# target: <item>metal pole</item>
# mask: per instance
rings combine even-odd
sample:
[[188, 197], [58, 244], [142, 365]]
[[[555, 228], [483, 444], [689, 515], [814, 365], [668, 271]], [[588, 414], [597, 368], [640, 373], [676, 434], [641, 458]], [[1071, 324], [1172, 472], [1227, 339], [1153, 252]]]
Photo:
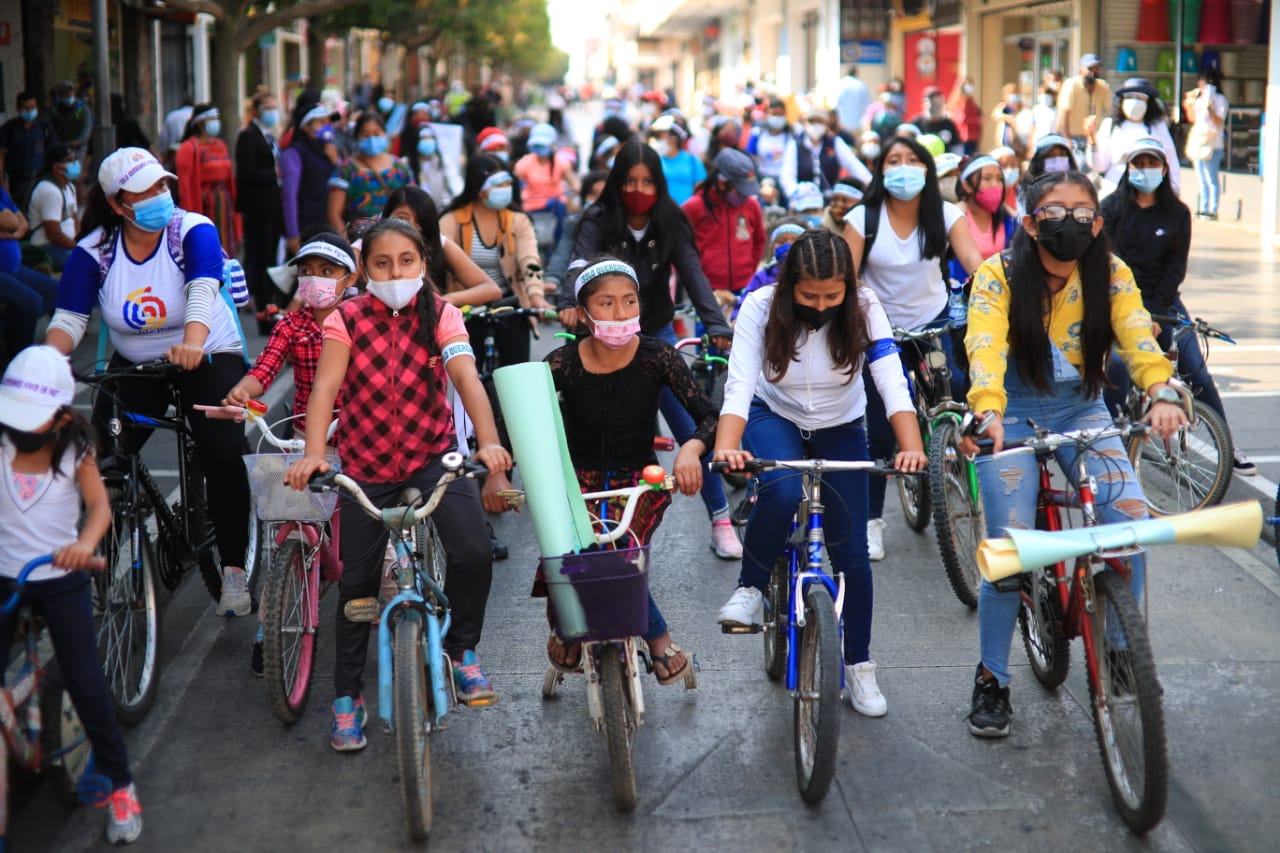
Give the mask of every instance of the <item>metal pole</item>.
[[112, 123], [111, 102], [111, 79], [109, 63], [109, 32], [106, 0], [92, 0], [91, 20], [92, 24], [96, 124], [93, 131], [93, 150], [98, 161], [104, 158], [116, 148], [115, 130]]
[[1166, 108], [1176, 109], [1180, 121], [1184, 121], [1186, 116], [1182, 116], [1182, 94], [1183, 90], [1182, 81], [1183, 70], [1182, 66], [1184, 47], [1185, 0], [1178, 0], [1176, 7], [1177, 20], [1176, 27], [1174, 91], [1174, 105], [1166, 105]]

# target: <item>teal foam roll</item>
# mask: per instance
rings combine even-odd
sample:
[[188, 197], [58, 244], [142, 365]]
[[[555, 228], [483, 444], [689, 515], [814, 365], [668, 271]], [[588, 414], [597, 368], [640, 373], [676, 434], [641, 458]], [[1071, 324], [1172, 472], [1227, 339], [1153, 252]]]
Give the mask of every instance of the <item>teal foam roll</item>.
[[539, 361], [501, 367], [494, 372], [495, 385], [524, 487], [527, 508], [544, 562], [544, 579], [557, 616], [559, 633], [567, 640], [587, 634], [585, 615], [575, 590], [559, 569], [561, 556], [582, 551], [595, 543], [594, 530], [569, 456], [563, 423], [549, 366]]

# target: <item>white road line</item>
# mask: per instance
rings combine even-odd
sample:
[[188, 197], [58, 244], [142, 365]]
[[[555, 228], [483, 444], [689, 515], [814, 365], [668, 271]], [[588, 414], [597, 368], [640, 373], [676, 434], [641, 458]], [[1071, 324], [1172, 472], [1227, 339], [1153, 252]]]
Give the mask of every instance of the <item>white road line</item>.
[[1249, 459], [1256, 463], [1265, 463], [1280, 462], [1280, 455], [1264, 455], [1258, 456], [1250, 455]]
[[1216, 548], [1219, 552], [1249, 574], [1276, 596], [1280, 597], [1280, 575], [1272, 568], [1258, 559], [1252, 552], [1238, 548]]
[[1262, 391], [1264, 390], [1257, 390], [1253, 391], [1221, 391], [1220, 396], [1225, 399], [1232, 398], [1259, 398], [1280, 397], [1280, 390]]

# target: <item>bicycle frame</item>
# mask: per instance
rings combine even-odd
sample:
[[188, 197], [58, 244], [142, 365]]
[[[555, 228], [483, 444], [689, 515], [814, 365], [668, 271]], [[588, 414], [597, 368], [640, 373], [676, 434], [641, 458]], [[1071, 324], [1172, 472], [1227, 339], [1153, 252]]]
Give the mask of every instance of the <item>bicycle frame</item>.
[[[444, 655], [442, 642], [451, 624], [448, 599], [431, 577], [417, 571], [414, 556], [401, 536], [395, 535], [393, 539], [398, 566], [398, 582], [401, 590], [383, 609], [378, 628], [378, 644], [379, 716], [389, 727], [393, 727], [393, 643], [394, 633], [392, 617], [398, 612], [403, 619], [410, 610], [423, 620], [426, 630], [426, 653], [432, 698], [431, 729], [440, 728], [450, 706], [451, 696], [447, 688], [444, 668], [439, 664]], [[424, 597], [415, 586], [420, 579], [427, 588], [428, 597]]]
[[[834, 578], [823, 571], [822, 560], [825, 549], [823, 534], [823, 522], [824, 506], [821, 501], [821, 469], [815, 472], [805, 472], [803, 476], [803, 496], [797, 512], [792, 521], [785, 550], [789, 566], [788, 589], [788, 606], [789, 610], [786, 685], [788, 692], [798, 690], [798, 650], [800, 643], [799, 631], [805, 627], [805, 594], [810, 583], [820, 583], [826, 587], [833, 600], [838, 633], [843, 636], [842, 612], [845, 589], [843, 572], [838, 572]], [[843, 666], [840, 671], [841, 687], [845, 687]], [[801, 563], [802, 545], [805, 556], [803, 569]]]

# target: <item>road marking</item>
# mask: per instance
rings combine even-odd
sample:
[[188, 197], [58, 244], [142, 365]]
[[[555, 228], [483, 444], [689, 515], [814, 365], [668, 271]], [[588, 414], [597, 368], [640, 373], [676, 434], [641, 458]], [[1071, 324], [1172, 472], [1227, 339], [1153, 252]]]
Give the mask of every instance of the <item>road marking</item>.
[[1280, 397], [1280, 389], [1273, 391], [1230, 391], [1220, 392], [1220, 397], [1225, 399], [1232, 398], [1261, 398]]
[[1280, 575], [1272, 568], [1258, 559], [1252, 552], [1239, 548], [1217, 548], [1222, 554], [1242, 569], [1252, 576], [1276, 596], [1280, 598]]
[[1256, 463], [1265, 463], [1280, 462], [1280, 455], [1263, 455], [1261, 456], [1249, 456], [1250, 460]]

